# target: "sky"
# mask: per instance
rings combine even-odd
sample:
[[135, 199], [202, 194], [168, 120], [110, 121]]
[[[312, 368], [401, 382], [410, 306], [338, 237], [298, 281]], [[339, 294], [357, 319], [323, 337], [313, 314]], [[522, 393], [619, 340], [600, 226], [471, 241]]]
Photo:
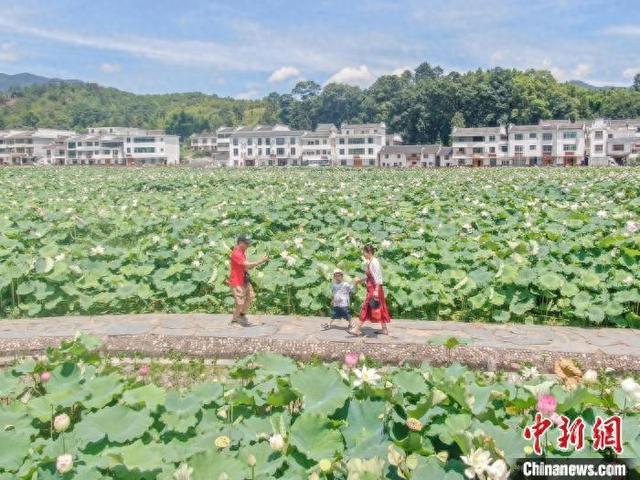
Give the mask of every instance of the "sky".
[[480, 68], [504, 67], [548, 69], [560, 80], [581, 80], [597, 85], [631, 85], [634, 74], [640, 72], [640, 0], [238, 0], [228, 1], [184, 0], [20, 0], [0, 0], [0, 72], [11, 74], [26, 72], [52, 77], [89, 81], [137, 93], [201, 92], [239, 98], [259, 98], [273, 91], [287, 92], [301, 79], [314, 80], [322, 85], [334, 81], [367, 87], [379, 76], [412, 69], [424, 61], [460, 72]]

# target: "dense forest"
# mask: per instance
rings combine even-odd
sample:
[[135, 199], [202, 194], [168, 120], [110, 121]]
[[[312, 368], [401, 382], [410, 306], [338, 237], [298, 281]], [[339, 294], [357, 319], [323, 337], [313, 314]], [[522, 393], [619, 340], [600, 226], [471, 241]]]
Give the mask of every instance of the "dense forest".
[[15, 127], [52, 127], [82, 129], [90, 125], [106, 124], [161, 128], [184, 137], [196, 132], [214, 129], [221, 125], [268, 123], [284, 123], [298, 129], [312, 129], [319, 123], [366, 122], [385, 121], [390, 131], [401, 133], [407, 143], [448, 142], [452, 126], [475, 126], [514, 123], [534, 123], [543, 118], [589, 119], [596, 117], [623, 118], [640, 117], [640, 73], [629, 88], [590, 89], [571, 83], [559, 83], [548, 71], [504, 69], [478, 70], [464, 73], [452, 72], [445, 74], [440, 67], [423, 63], [413, 71], [379, 77], [368, 89], [333, 83], [322, 87], [314, 81], [301, 81], [287, 94], [272, 93], [260, 100], [240, 100], [199, 93], [187, 93], [156, 95], [138, 95], [93, 84], [66, 83], [15, 88], [0, 94], [0, 128]]

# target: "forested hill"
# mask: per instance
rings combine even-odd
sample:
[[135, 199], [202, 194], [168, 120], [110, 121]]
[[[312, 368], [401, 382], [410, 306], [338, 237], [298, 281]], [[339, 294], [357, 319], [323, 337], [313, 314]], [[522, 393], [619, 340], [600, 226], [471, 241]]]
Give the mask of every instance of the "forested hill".
[[312, 81], [299, 82], [290, 94], [273, 93], [260, 100], [239, 100], [198, 93], [187, 93], [156, 95], [138, 95], [93, 84], [68, 84], [38, 85], [10, 90], [0, 94], [0, 127], [55, 127], [81, 129], [90, 125], [105, 124], [162, 128], [185, 137], [195, 132], [214, 129], [221, 125], [230, 125], [281, 122], [300, 129], [313, 129], [317, 123], [368, 122], [384, 121], [391, 131], [402, 133], [406, 142], [417, 143], [448, 142], [452, 125], [465, 126], [493, 125], [511, 123], [535, 123], [541, 118], [576, 118], [587, 119], [597, 117], [622, 118], [640, 117], [640, 79], [630, 88], [589, 89], [572, 83], [559, 83], [548, 71], [506, 69], [478, 70], [464, 73], [452, 72], [445, 75], [442, 69], [423, 62], [414, 72], [383, 76], [367, 89], [340, 84], [330, 84], [323, 87]]

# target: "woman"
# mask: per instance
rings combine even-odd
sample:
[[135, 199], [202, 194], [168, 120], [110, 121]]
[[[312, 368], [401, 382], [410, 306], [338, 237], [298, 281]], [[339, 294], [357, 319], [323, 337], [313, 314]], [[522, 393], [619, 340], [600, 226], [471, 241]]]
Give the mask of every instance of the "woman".
[[379, 260], [374, 256], [375, 250], [371, 244], [368, 244], [363, 247], [363, 254], [367, 262], [366, 278], [364, 279], [366, 284], [367, 294], [362, 307], [358, 324], [353, 328], [352, 333], [357, 336], [361, 335], [361, 328], [365, 321], [369, 321], [381, 324], [381, 333], [388, 335], [387, 325], [391, 320], [385, 298], [383, 283], [382, 269]]

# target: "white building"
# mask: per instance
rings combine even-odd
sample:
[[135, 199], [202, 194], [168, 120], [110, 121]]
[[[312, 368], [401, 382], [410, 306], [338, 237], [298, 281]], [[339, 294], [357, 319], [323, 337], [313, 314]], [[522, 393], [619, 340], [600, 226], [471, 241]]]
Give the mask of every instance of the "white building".
[[586, 124], [582, 121], [560, 120], [540, 120], [539, 125], [543, 130], [542, 143], [543, 165], [571, 166], [584, 164], [586, 153]]
[[337, 136], [337, 165], [358, 167], [367, 166], [376, 166], [379, 153], [382, 147], [386, 145], [386, 127], [384, 123], [373, 123], [371, 124], [342, 124], [339, 132]]
[[208, 152], [212, 154], [217, 151], [217, 133], [205, 132], [199, 134], [195, 134], [190, 137], [190, 146], [192, 150], [199, 152]]
[[587, 145], [587, 149], [589, 160], [589, 165], [596, 166], [604, 166], [613, 163], [623, 165], [630, 159], [634, 157], [640, 156], [640, 119], [611, 120], [605, 119], [597, 119], [588, 127]]
[[498, 166], [510, 164], [507, 132], [504, 126], [492, 127], [466, 128], [454, 127], [451, 134], [453, 151], [453, 162], [460, 166]]
[[454, 164], [452, 157], [453, 148], [440, 145], [388, 145], [381, 148], [379, 154], [378, 165], [382, 167], [438, 167], [453, 166]]
[[[61, 157], [60, 153], [63, 149], [55, 146], [65, 142], [65, 138], [75, 135], [73, 131], [50, 129], [16, 129], [0, 131], [0, 165], [22, 165], [45, 164], [59, 164]], [[61, 158], [64, 159], [64, 153]]]
[[88, 129], [88, 133], [71, 137], [67, 141], [66, 165], [176, 165], [180, 163], [179, 137], [175, 135], [169, 135], [162, 131], [123, 127], [94, 127]]
[[262, 124], [255, 127], [240, 127], [230, 134], [230, 150], [229, 165], [237, 167], [242, 166], [293, 166], [302, 164], [301, 138], [305, 132], [291, 129], [284, 125], [266, 126]]
[[312, 166], [327, 166], [336, 164], [337, 155], [336, 142], [338, 130], [333, 124], [319, 124], [314, 132], [306, 132], [302, 135], [301, 142], [302, 164]]

